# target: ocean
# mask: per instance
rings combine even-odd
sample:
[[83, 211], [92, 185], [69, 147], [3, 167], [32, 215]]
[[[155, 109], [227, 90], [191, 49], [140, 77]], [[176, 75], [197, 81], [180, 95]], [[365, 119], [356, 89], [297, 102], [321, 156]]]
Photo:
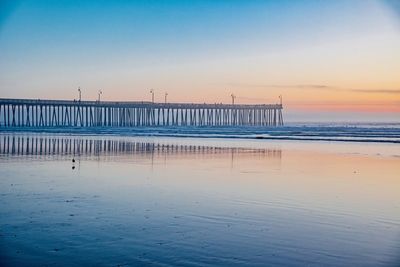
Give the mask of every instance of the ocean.
[[20, 128], [0, 130], [0, 266], [397, 266], [400, 261], [400, 128], [398, 124], [291, 124], [280, 128], [231, 127], [213, 128], [170, 127], [166, 128], [126, 128], [106, 129]]

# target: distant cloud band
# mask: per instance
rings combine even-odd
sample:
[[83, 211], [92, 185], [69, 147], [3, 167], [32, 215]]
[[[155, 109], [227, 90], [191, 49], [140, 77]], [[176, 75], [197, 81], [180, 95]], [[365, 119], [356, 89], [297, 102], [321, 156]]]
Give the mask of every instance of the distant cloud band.
[[362, 89], [348, 88], [344, 88], [336, 87], [328, 85], [312, 84], [308, 84], [286, 85], [279, 85], [257, 84], [243, 84], [231, 83], [230, 86], [239, 87], [243, 87], [264, 88], [289, 88], [310, 89], [319, 89], [335, 91], [347, 91], [351, 92], [368, 93], [392, 94], [400, 94], [400, 89], [393, 89], [395, 90], [387, 89]]

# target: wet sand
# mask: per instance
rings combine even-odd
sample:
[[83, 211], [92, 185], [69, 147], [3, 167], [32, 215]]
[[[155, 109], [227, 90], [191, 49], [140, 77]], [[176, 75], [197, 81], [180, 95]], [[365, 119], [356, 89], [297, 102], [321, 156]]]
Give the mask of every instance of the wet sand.
[[202, 139], [75, 136], [36, 134], [10, 134], [0, 135], [0, 262], [3, 266], [228, 266], [398, 266], [400, 257], [400, 145], [287, 141]]

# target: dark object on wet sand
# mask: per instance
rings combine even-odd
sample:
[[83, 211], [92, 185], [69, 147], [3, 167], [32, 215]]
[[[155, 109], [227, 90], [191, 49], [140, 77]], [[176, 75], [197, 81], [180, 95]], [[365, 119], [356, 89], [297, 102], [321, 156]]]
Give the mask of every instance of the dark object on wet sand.
[[75, 159], [73, 157], [72, 162], [75, 163]]

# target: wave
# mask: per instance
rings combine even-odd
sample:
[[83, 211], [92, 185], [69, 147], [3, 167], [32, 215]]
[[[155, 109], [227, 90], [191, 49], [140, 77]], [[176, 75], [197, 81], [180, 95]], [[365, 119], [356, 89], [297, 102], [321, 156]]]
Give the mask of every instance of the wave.
[[369, 124], [351, 125], [329, 124], [331, 125], [313, 124], [306, 125], [298, 124], [288, 125], [288, 126], [272, 128], [264, 127], [196, 127], [185, 126], [173, 127], [164, 127], [110, 128], [104, 127], [82, 128], [78, 127], [74, 128], [55, 127], [25, 128], [27, 127], [4, 128], [0, 129], [0, 132], [24, 132], [47, 133], [54, 133], [88, 135], [106, 135], [129, 136], [144, 136], [177, 137], [216, 138], [229, 138], [279, 140], [296, 140], [319, 141], [363, 142], [400, 143], [400, 128], [398, 124]]

